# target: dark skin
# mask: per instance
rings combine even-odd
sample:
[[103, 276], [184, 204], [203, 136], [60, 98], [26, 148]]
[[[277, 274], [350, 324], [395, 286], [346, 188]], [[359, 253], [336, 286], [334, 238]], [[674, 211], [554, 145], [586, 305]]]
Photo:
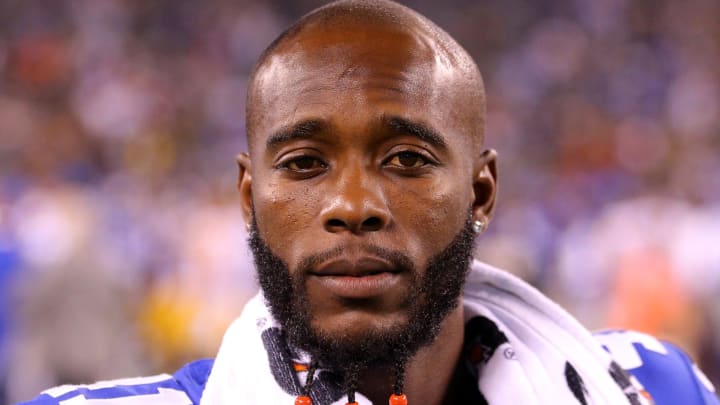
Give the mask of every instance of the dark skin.
[[[251, 86], [252, 132], [249, 137], [250, 154], [239, 155], [239, 186], [245, 218], [249, 222], [254, 211], [258, 230], [271, 249], [296, 273], [308, 253], [319, 253], [335, 248], [345, 249], [342, 257], [310, 268], [305, 287], [312, 312], [312, 327], [326, 334], [344, 336], [349, 340], [370, 330], [379, 330], [407, 323], [408, 273], [375, 256], [366, 246], [374, 245], [406, 253], [416, 269], [424, 270], [430, 258], [446, 247], [462, 228], [468, 215], [486, 222], [491, 218], [496, 192], [495, 151], [481, 151], [483, 117], [478, 115], [477, 103], [463, 88], [480, 85], [469, 81], [462, 67], [454, 65], [453, 50], [442, 49], [420, 28], [362, 21], [355, 24], [310, 27], [279, 45], [259, 69]], [[454, 401], [446, 396], [462, 347], [464, 318], [461, 304], [444, 319], [440, 333], [433, 343], [419, 350], [410, 360], [406, 369], [405, 394], [431, 405]], [[357, 388], [375, 403], [386, 403], [393, 380], [392, 369], [363, 372]]]

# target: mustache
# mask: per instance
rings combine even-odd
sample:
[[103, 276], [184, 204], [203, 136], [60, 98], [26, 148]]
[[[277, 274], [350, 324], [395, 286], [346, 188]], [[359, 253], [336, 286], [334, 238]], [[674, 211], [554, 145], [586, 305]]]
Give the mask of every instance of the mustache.
[[342, 245], [317, 253], [309, 255], [300, 260], [297, 274], [307, 274], [321, 263], [330, 260], [347, 255], [350, 252], [355, 252], [360, 251], [387, 261], [400, 271], [408, 271], [414, 274], [416, 273], [416, 268], [409, 256], [401, 251], [384, 248], [377, 245], [369, 244], [364, 244], [359, 246], [354, 246]]

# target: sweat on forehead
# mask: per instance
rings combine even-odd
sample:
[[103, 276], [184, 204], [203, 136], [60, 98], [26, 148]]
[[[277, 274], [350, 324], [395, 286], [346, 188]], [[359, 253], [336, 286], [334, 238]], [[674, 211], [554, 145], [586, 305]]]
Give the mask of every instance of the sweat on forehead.
[[[340, 0], [317, 9], [302, 17], [271, 43], [261, 55], [249, 79], [246, 119], [248, 142], [254, 136], [257, 122], [263, 119], [268, 106], [264, 94], [270, 93], [277, 84], [277, 80], [266, 80], [269, 70], [277, 68], [278, 64], [290, 66], [295, 69], [295, 58], [303, 56], [315, 41], [323, 42], [323, 50], [330, 53], [334, 47], [340, 48], [349, 46], [351, 37], [362, 31], [375, 36], [371, 46], [354, 53], [339, 53], [336, 58], [352, 59], [360, 56], [364, 59], [387, 58], [381, 52], [381, 42], [392, 36], [397, 41], [399, 37], [406, 43], [407, 52], [391, 55], [397, 60], [407, 56], [407, 63], [422, 64], [432, 63], [442, 65], [442, 70], [454, 79], [445, 82], [452, 85], [451, 95], [463, 108], [468, 128], [481, 146], [484, 134], [485, 99], [482, 79], [476, 64], [467, 52], [448, 34], [428, 19], [406, 7], [388, 0], [359, 1], [355, 0]], [[307, 65], [300, 68], [309, 69]]]

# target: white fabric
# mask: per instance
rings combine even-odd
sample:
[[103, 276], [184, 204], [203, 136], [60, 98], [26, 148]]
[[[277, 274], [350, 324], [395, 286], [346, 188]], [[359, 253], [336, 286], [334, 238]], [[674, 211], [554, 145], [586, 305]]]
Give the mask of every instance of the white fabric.
[[[530, 405], [535, 404], [576, 405], [580, 404], [568, 387], [565, 375], [566, 362], [572, 364], [584, 382], [587, 403], [597, 405], [616, 405], [630, 403], [608, 372], [611, 358], [599, 345], [588, 331], [566, 312], [535, 289], [512, 275], [478, 262], [474, 262], [466, 284], [463, 300], [466, 320], [481, 314], [493, 321], [509, 340], [496, 349], [492, 357], [479, 370], [479, 388], [490, 405]], [[249, 302], [242, 314], [230, 327], [226, 333], [201, 400], [201, 405], [276, 404], [293, 404], [295, 397], [284, 392], [277, 384], [270, 371], [268, 357], [261, 338], [261, 331], [276, 325], [264, 304], [262, 296], [258, 295]], [[355, 400], [362, 405], [372, 405], [365, 397], [359, 394]], [[334, 404], [344, 405], [347, 398], [343, 398]]]
[[[465, 315], [467, 319], [477, 315], [482, 315], [494, 321], [507, 337], [509, 342], [499, 347], [486, 366], [480, 370], [479, 387], [489, 404], [576, 404], [580, 403], [568, 388], [564, 375], [566, 362], [572, 364], [584, 382], [587, 390], [586, 399], [588, 404], [629, 404], [627, 398], [608, 372], [612, 360], [588, 331], [563, 309], [523, 281], [501, 270], [476, 262], [467, 280], [464, 295]], [[509, 349], [515, 353], [514, 357], [504, 355]]]

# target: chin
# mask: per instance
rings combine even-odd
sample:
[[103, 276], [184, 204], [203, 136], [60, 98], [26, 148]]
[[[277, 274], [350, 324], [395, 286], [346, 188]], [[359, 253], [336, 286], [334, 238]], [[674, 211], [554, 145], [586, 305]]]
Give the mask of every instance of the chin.
[[354, 310], [328, 316], [324, 316], [321, 318], [315, 317], [311, 323], [311, 327], [318, 335], [341, 340], [353, 341], [354, 340], [363, 340], [368, 336], [383, 336], [394, 335], [408, 326], [408, 322], [409, 316], [405, 313], [381, 314], [357, 310]]
[[315, 319], [310, 325], [312, 339], [301, 342], [310, 345], [305, 347], [321, 364], [338, 367], [342, 370], [352, 364], [363, 367], [391, 365], [398, 358], [405, 358], [407, 335], [409, 323], [406, 315], [381, 316], [376, 314], [362, 313], [355, 311], [351, 311], [327, 318]]

